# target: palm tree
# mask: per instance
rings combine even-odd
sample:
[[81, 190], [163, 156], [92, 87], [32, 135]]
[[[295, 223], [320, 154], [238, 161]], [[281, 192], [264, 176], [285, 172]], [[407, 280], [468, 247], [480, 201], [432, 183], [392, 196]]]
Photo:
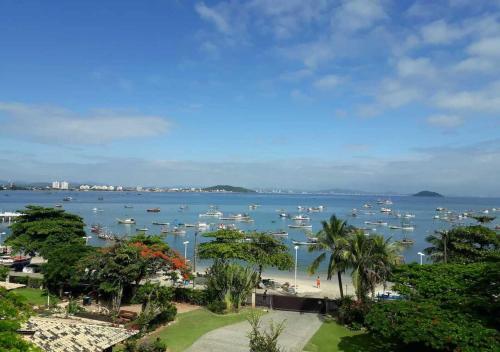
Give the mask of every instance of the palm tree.
[[384, 237], [379, 235], [366, 235], [361, 231], [356, 231], [350, 236], [344, 249], [342, 255], [348, 267], [352, 269], [352, 280], [356, 293], [357, 299], [361, 301], [366, 299], [368, 292], [375, 293], [375, 289], [378, 284], [385, 283], [391, 272], [392, 268], [396, 262], [400, 247], [394, 243], [390, 243], [390, 239], [384, 239]]
[[314, 274], [317, 270], [319, 266], [326, 258], [329, 253], [329, 261], [327, 271], [327, 279], [331, 280], [332, 276], [337, 273], [339, 287], [341, 298], [343, 298], [342, 274], [347, 268], [347, 263], [343, 255], [343, 250], [347, 243], [347, 239], [353, 228], [344, 221], [332, 215], [328, 221], [322, 221], [322, 228], [317, 234], [318, 239], [316, 244], [309, 246], [309, 251], [323, 251], [320, 255], [314, 259], [309, 268], [309, 273]]
[[424, 249], [424, 253], [428, 255], [432, 258], [434, 262], [441, 262], [448, 263], [448, 246], [450, 239], [450, 231], [436, 231], [435, 233], [427, 236], [425, 241], [430, 242], [431, 246]]

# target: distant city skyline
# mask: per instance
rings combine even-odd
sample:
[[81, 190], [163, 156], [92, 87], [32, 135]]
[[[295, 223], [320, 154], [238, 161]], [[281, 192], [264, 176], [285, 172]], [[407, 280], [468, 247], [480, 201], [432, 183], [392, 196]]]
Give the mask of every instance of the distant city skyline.
[[492, 0], [431, 2], [420, 0], [345, 0], [155, 1], [150, 2], [89, 0], [84, 2], [5, 2], [0, 5], [0, 41], [6, 49], [0, 57], [0, 179], [30, 182], [65, 180], [72, 183], [90, 181], [113, 185], [204, 186], [227, 184], [251, 188], [319, 190], [337, 188], [376, 192], [412, 193], [428, 189], [447, 195], [500, 196], [500, 9], [500, 1]]

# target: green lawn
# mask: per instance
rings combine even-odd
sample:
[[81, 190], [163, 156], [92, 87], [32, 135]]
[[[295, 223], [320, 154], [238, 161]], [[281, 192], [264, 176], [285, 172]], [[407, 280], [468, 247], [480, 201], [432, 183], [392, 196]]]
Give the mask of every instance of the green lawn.
[[312, 352], [360, 352], [364, 351], [369, 352], [387, 351], [387, 349], [383, 349], [371, 336], [364, 332], [352, 331], [334, 321], [323, 322], [321, 327], [309, 341], [303, 351]]
[[[26, 298], [26, 303], [39, 306], [46, 305], [47, 301], [47, 297], [42, 290], [34, 288], [20, 288], [12, 291], [17, 294]], [[51, 296], [51, 304], [59, 302], [59, 299], [52, 295]]]
[[250, 310], [242, 310], [242, 312], [223, 315], [214, 314], [206, 309], [201, 308], [189, 312], [178, 314], [176, 322], [150, 335], [149, 339], [155, 339], [159, 337], [167, 344], [169, 351], [175, 352], [179, 352], [183, 351], [193, 344], [197, 339], [206, 333], [217, 328], [236, 323], [246, 320]]

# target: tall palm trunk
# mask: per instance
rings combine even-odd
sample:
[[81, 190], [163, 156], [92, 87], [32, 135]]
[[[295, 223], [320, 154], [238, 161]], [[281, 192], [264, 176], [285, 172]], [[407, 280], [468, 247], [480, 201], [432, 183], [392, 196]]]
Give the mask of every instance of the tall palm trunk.
[[338, 280], [340, 295], [341, 298], [344, 298], [343, 286], [342, 281], [341, 271], [337, 271]]

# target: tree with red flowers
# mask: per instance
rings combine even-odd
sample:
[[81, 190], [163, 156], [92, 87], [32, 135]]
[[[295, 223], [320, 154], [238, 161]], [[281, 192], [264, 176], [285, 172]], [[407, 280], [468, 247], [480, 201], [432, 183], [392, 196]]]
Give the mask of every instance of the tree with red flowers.
[[142, 234], [117, 243], [110, 247], [100, 249], [83, 260], [84, 277], [93, 284], [97, 284], [98, 290], [105, 294], [110, 295], [112, 299], [112, 307], [114, 311], [118, 311], [120, 306], [124, 290], [129, 288], [135, 291], [139, 284], [158, 274], [171, 278], [179, 274], [185, 277], [189, 276], [189, 271], [182, 256], [163, 242], [161, 237]]

